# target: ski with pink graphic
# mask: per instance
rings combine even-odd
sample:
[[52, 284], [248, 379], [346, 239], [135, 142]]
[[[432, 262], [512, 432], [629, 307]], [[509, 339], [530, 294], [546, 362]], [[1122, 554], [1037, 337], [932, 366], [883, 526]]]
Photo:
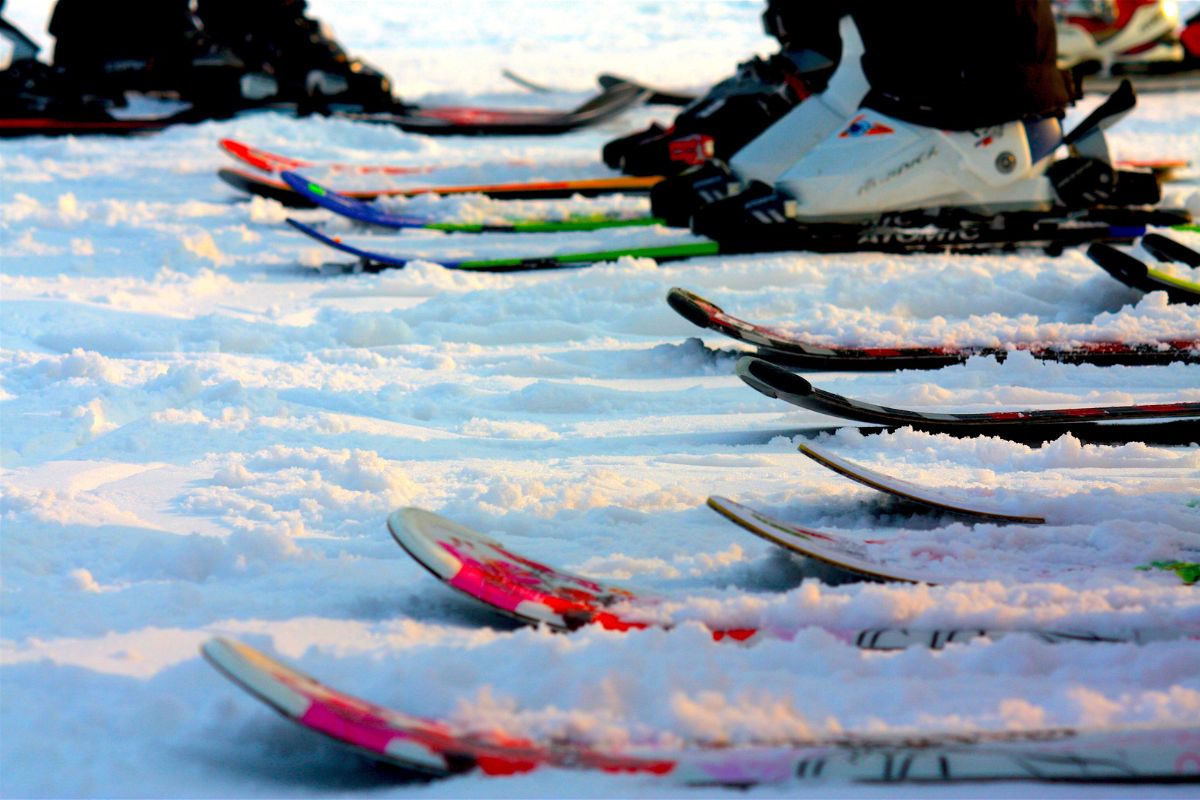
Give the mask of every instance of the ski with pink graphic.
[[[662, 597], [607, 584], [551, 567], [516, 553], [491, 538], [434, 513], [415, 508], [403, 508], [390, 514], [387, 525], [394, 538], [414, 559], [442, 582], [488, 607], [526, 623], [543, 624], [555, 630], [567, 631], [590, 625], [622, 632], [672, 624], [661, 619]], [[915, 628], [879, 627], [868, 629], [825, 629], [838, 639], [863, 649], [892, 650], [920, 646], [936, 649], [981, 638], [997, 639], [1010, 633], [1033, 636], [1046, 643], [1073, 642], [1115, 642], [1142, 643], [1188, 636], [1188, 631], [1163, 628], [1141, 628], [1107, 631], [1083, 630], [945, 628]], [[715, 641], [753, 642], [763, 637], [789, 638], [812, 624], [800, 619], [786, 629], [765, 629], [713, 619], [705, 622]], [[712, 498], [709, 504], [729, 516], [728, 509], [742, 506]], [[835, 560], [837, 568], [852, 571], [856, 565], [843, 558]], [[811, 556], [832, 560], [829, 547]], [[833, 535], [809, 532], [810, 536], [837, 542]], [[842, 547], [862, 547], [855, 542]]]
[[611, 752], [580, 743], [541, 743], [498, 730], [473, 730], [388, 709], [336, 690], [250, 646], [225, 638], [214, 638], [201, 647], [204, 657], [229, 679], [291, 721], [373, 759], [428, 776], [446, 777], [458, 774], [511, 775], [548, 767], [653, 776], [685, 785], [749, 786], [787, 782], [963, 782], [967, 781], [1200, 782], [1200, 728], [1138, 727], [1090, 730], [1061, 729], [840, 736], [771, 746], [662, 748], [645, 745]]

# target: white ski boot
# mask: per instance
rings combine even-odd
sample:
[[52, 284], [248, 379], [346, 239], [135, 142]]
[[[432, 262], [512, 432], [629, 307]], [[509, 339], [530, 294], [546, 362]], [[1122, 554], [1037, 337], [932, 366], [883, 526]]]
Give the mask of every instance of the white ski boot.
[[[848, 227], [935, 228], [957, 229], [964, 219], [975, 225], [1037, 225], [1037, 221], [1089, 214], [1099, 208], [1114, 218], [1127, 219], [1126, 208], [1155, 204], [1159, 198], [1158, 182], [1152, 174], [1116, 172], [1103, 131], [1128, 113], [1137, 102], [1131, 85], [1127, 82], [1066, 137], [1053, 116], [1035, 122], [1015, 121], [970, 131], [948, 131], [915, 125], [865, 108], [829, 135], [782, 175], [774, 186], [756, 181], [739, 194], [708, 205], [693, 213], [692, 231], [716, 239], [725, 251], [789, 248], [810, 241], [817, 230], [842, 235]], [[1063, 146], [1070, 150], [1066, 157], [1053, 161], [1052, 155]]]
[[851, 117], [869, 89], [861, 64], [864, 44], [850, 16], [841, 19], [842, 57], [824, 92], [806, 99], [736, 153], [729, 164], [712, 161], [665, 180], [654, 187], [651, 194], [653, 214], [673, 225], [688, 225], [694, 211], [705, 205], [738, 194], [751, 182], [773, 183], [795, 162]]

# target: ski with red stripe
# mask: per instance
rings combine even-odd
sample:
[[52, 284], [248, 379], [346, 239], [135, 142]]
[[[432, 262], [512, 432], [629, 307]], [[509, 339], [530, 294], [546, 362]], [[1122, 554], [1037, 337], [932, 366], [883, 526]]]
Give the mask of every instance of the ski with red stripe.
[[[851, 347], [836, 345], [819, 345], [796, 337], [784, 331], [752, 323], [729, 314], [712, 302], [692, 292], [676, 287], [668, 292], [667, 301], [671, 308], [697, 326], [713, 330], [756, 347], [758, 355], [765, 360], [799, 369], [864, 371], [869, 370], [934, 369], [964, 362], [972, 357], [982, 356], [1004, 361], [1009, 353], [1007, 348], [972, 346]], [[1108, 341], [1086, 342], [1070, 346], [1041, 343], [1016, 344], [1013, 349], [1027, 351], [1038, 359], [1063, 363], [1084, 363], [1102, 365], [1146, 365], [1179, 362], [1200, 364], [1200, 338], [1181, 338], [1132, 344]]]
[[883, 406], [842, 396], [817, 388], [801, 376], [761, 359], [745, 356], [736, 363], [736, 373], [748, 385], [766, 395], [821, 414], [885, 426], [911, 426], [918, 429], [937, 432], [1003, 435], [1084, 423], [1094, 425], [1146, 421], [1161, 424], [1180, 422], [1186, 426], [1185, 435], [1200, 437], [1200, 402], [1178, 402], [1121, 406], [962, 413], [926, 412]]

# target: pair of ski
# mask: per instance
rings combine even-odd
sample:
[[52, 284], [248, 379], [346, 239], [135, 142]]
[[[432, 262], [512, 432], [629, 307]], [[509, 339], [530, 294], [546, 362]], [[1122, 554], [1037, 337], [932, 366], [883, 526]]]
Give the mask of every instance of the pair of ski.
[[[444, 776], [475, 771], [490, 775], [523, 773], [543, 766], [660, 775], [689, 784], [751, 785], [789, 780], [916, 781], [1041, 780], [1104, 781], [1200, 781], [1200, 730], [1143, 728], [1091, 731], [1046, 731], [900, 736], [847, 736], [768, 747], [653, 749], [607, 752], [582, 745], [538, 743], [495, 731], [476, 733], [380, 707], [335, 690], [247, 645], [219, 637], [203, 645], [203, 654], [223, 674], [285, 716], [367, 756], [423, 775]], [[405, 550], [441, 581], [490, 607], [523, 621], [566, 631], [590, 624], [621, 631], [649, 627], [637, 618], [637, 608], [656, 605], [654, 598], [561, 571], [509, 551], [496, 541], [421, 509], [402, 509], [389, 516], [388, 529]], [[709, 505], [755, 533], [815, 558], [862, 572], [864, 559], [852, 542], [785, 524], [730, 501], [712, 498]], [[861, 648], [892, 649], [920, 643], [935, 647], [1001, 632], [876, 630], [860, 632], [847, 638]], [[1089, 633], [1032, 631], [1044, 641], [1149, 641], [1180, 636], [1176, 631], [1136, 631], [1110, 636]], [[761, 633], [752, 629], [729, 629], [710, 625], [715, 640], [745, 641]], [[839, 471], [851, 463], [838, 459]], [[879, 475], [862, 471], [872, 481]]]

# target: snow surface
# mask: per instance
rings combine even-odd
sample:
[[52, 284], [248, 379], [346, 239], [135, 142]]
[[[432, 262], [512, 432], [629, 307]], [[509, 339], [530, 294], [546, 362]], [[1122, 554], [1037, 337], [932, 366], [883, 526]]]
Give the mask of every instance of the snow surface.
[[[411, 784], [281, 719], [202, 663], [196, 647], [214, 633], [244, 638], [344, 691], [416, 714], [600, 744], [773, 741], [839, 731], [1006, 729], [1136, 723], [1194, 724], [1200, 717], [1200, 648], [1194, 638], [1139, 645], [1043, 644], [1021, 635], [934, 652], [862, 653], [823, 630], [889, 626], [1164, 628], [1200, 635], [1200, 593], [1164, 573], [1132, 569], [1155, 559], [1200, 560], [1200, 447], [1088, 445], [1068, 436], [1038, 449], [994, 439], [962, 440], [907, 431], [871, 436], [758, 395], [731, 374], [738, 345], [689, 325], [662, 302], [669, 286], [692, 288], [737, 315], [832, 343], [882, 343], [1200, 336], [1197, 313], [1121, 287], [1077, 252], [970, 258], [782, 255], [703, 259], [662, 266], [641, 259], [539, 275], [467, 275], [425, 263], [382, 275], [346, 274], [325, 264], [341, 260], [285, 228], [279, 204], [241, 199], [214, 177], [223, 135], [302, 157], [411, 164], [472, 163], [439, 178], [506, 180], [594, 170], [602, 142], [672, 111], [648, 108], [596, 130], [548, 139], [430, 139], [338, 121], [259, 115], [144, 137], [0, 141], [0, 388], [3, 534], [0, 540], [0, 791], [6, 796], [748, 796], [742, 792], [680, 790], [654, 779], [553, 772]], [[771, 49], [758, 27], [759, 2], [609, 1], [603, 4], [462, 0], [433, 3], [312, 1], [350, 49], [388, 69], [405, 98], [569, 107], [585, 95], [595, 72], [618, 70], [669, 86], [702, 86], [727, 74], [738, 59]], [[544, 562], [671, 598], [658, 612], [678, 627], [620, 634], [589, 630], [567, 636], [519, 627], [454, 595], [399, 550], [383, 526], [387, 512], [403, 504], [430, 508]], [[1043, 364], [1021, 354], [933, 372], [813, 375], [828, 390], [896, 405], [957, 410], [1200, 400], [1200, 367], [1105, 368]], [[948, 586], [824, 585], [807, 567], [707, 510], [708, 494], [728, 496], [799, 524], [887, 540], [872, 552], [893, 562], [981, 579]], [[983, 492], [1004, 509], [1047, 516], [1047, 526], [979, 525], [902, 506], [810, 463], [795, 447], [813, 436], [822, 448], [906, 480]], [[500, 255], [688, 238], [655, 229], [550, 236], [370, 235], [335, 222], [336, 229], [384, 249], [440, 255]], [[1200, 157], [1200, 93], [1148, 96], [1111, 135], [1122, 157]], [[1185, 796], [1170, 787], [908, 787], [921, 796]], [[479, 198], [421, 199], [394, 207], [453, 218], [491, 219], [507, 208]], [[697, 619], [763, 626], [790, 637], [745, 647], [714, 643]], [[520, 204], [521, 212], [549, 217], [604, 207], [640, 212], [643, 199]], [[750, 796], [883, 796], [888, 789], [832, 785], [763, 787]], [[11, 0], [5, 13], [35, 34], [49, 15], [46, 0]], [[503, 66], [570, 91], [533, 97], [500, 78]], [[1195, 179], [1172, 187], [1174, 200], [1195, 202]]]

